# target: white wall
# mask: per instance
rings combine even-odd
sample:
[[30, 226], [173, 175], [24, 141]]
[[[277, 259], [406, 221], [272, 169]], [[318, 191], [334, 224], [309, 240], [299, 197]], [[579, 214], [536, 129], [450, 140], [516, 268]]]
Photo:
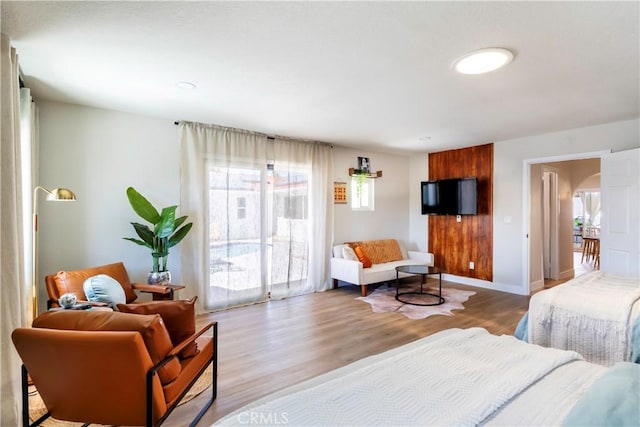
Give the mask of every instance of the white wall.
[[[334, 178], [349, 183], [348, 169], [357, 167], [357, 157], [369, 157], [372, 171], [382, 170], [383, 174], [381, 178], [375, 179], [375, 211], [352, 211], [351, 203], [334, 205], [334, 243], [341, 243], [346, 241], [391, 238], [396, 238], [406, 244], [408, 248], [415, 249], [420, 245], [424, 245], [424, 241], [415, 241], [410, 233], [410, 194], [413, 187], [419, 188], [419, 181], [415, 182], [413, 177], [410, 178], [409, 161], [407, 157], [340, 147], [334, 147]], [[348, 183], [347, 187], [348, 199], [350, 196], [350, 189]]]
[[[40, 102], [40, 185], [47, 187], [68, 187], [78, 195], [78, 202], [65, 204], [46, 203], [42, 195], [39, 203], [40, 219], [39, 245], [40, 311], [45, 308], [46, 292], [42, 285], [44, 275], [64, 269], [83, 268], [123, 260], [132, 280], [146, 283], [146, 273], [151, 269], [151, 257], [148, 250], [121, 238], [136, 236], [129, 222], [139, 220], [128, 204], [125, 189], [132, 185], [158, 207], [179, 204], [179, 146], [177, 128], [171, 121], [112, 111], [53, 102]], [[411, 248], [426, 247], [424, 225], [419, 225], [416, 239], [410, 236], [410, 220], [419, 211], [419, 177], [411, 180], [408, 157], [337, 147], [334, 151], [335, 177], [348, 182], [348, 168], [357, 166], [357, 156], [370, 157], [372, 170], [383, 170], [383, 177], [375, 180], [375, 212], [352, 211], [349, 205], [335, 205], [335, 242], [375, 238], [399, 238]], [[180, 244], [171, 250], [169, 265], [175, 282], [180, 283]], [[410, 193], [418, 199], [410, 202]], [[410, 215], [410, 205], [414, 212]]]
[[574, 193], [579, 190], [591, 190], [600, 191], [600, 184], [601, 162], [600, 158], [596, 158], [592, 159], [588, 159], [577, 161], [571, 161], [572, 167], [571, 186], [573, 194]]
[[[59, 103], [41, 102], [40, 107], [40, 184], [46, 188], [67, 187], [76, 193], [78, 200], [72, 203], [45, 202], [42, 193], [39, 200], [39, 255], [40, 311], [44, 310], [47, 297], [43, 284], [43, 276], [64, 269], [77, 269], [119, 261], [124, 261], [132, 281], [146, 282], [146, 273], [153, 267], [149, 250], [122, 239], [124, 237], [135, 237], [130, 221], [143, 222], [130, 207], [125, 193], [127, 186], [133, 186], [159, 208], [179, 203], [179, 150], [176, 126], [170, 121], [105, 110]], [[168, 261], [174, 283], [180, 283], [179, 246], [172, 248]]]
[[569, 279], [574, 277], [573, 262], [573, 193], [571, 190], [571, 176], [574, 166], [577, 167], [582, 160], [573, 160], [575, 161], [550, 163], [544, 165], [557, 169], [558, 175], [557, 192], [558, 190], [558, 214], [557, 218], [558, 232], [558, 277], [552, 277], [552, 279]]
[[558, 230], [558, 279], [569, 279], [574, 277], [573, 252], [573, 194], [571, 186], [571, 179], [573, 166], [572, 162], [559, 162], [559, 163], [550, 164], [558, 169], [558, 181], [557, 185], [558, 199], [558, 214], [557, 218]]
[[[525, 236], [528, 231], [523, 223], [523, 172], [525, 160], [593, 152], [604, 150], [620, 151], [640, 147], [640, 121], [636, 119], [624, 121], [504, 141], [496, 142], [494, 146], [494, 260], [494, 280], [492, 287], [519, 294], [527, 294], [528, 283], [524, 283], [523, 273], [526, 267], [523, 252]], [[505, 222], [506, 217], [510, 218], [512, 222]]]
[[[179, 203], [179, 151], [177, 130], [172, 121], [86, 107], [50, 102], [40, 102], [40, 185], [47, 187], [68, 187], [76, 192], [79, 201], [71, 204], [47, 203], [40, 199], [39, 263], [41, 311], [46, 297], [42, 276], [63, 269], [75, 269], [123, 260], [134, 281], [145, 281], [152, 260], [147, 250], [122, 239], [134, 234], [129, 222], [138, 219], [126, 200], [125, 189], [132, 185], [159, 207]], [[524, 160], [607, 150], [619, 151], [640, 146], [639, 119], [498, 142], [494, 146], [494, 254], [494, 282], [460, 281], [519, 294], [528, 293], [523, 275], [526, 265], [522, 255], [526, 231], [523, 221], [523, 178]], [[420, 215], [419, 183], [428, 177], [427, 155], [401, 156], [340, 147], [334, 147], [335, 178], [348, 181], [348, 168], [356, 166], [358, 156], [370, 157], [372, 170], [383, 170], [383, 177], [376, 180], [376, 207], [374, 212], [352, 211], [349, 205], [335, 205], [334, 242], [376, 238], [399, 238], [411, 248], [425, 250], [427, 246], [426, 217]], [[179, 246], [172, 249], [169, 261], [175, 281], [180, 281]]]
[[543, 241], [543, 190], [542, 179], [543, 173], [542, 168], [542, 164], [536, 164], [531, 166], [530, 175], [530, 267], [530, 281], [532, 290], [542, 289], [544, 286], [544, 267], [543, 260], [544, 254]]
[[420, 182], [428, 180], [428, 154], [416, 155], [411, 156], [409, 161], [410, 181], [409, 219], [410, 223], [410, 241], [415, 243], [418, 250], [423, 252], [427, 252], [428, 246], [428, 216], [421, 214], [421, 191]]

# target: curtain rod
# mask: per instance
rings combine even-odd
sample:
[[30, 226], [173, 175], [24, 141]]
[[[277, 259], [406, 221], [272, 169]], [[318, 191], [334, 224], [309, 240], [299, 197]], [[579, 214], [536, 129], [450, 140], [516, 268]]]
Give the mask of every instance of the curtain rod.
[[[331, 143], [324, 142], [322, 141], [302, 140], [294, 138], [280, 136], [280, 138], [284, 139], [285, 140], [291, 140], [304, 142], [309, 143], [309, 142], [314, 143], [318, 143], [322, 144], [327, 145], [332, 148], [335, 146]], [[263, 133], [238, 129], [238, 130], [252, 133], [264, 135]], [[269, 135], [266, 136], [268, 140], [275, 140], [275, 136], [268, 136]], [[181, 121], [174, 121], [174, 125], [179, 125]], [[221, 128], [225, 128], [223, 126], [215, 125], [210, 125], [213, 126]], [[229, 129], [236, 129], [234, 128], [226, 128]]]
[[[267, 136], [267, 139], [270, 140], [275, 140], [275, 137], [273, 136]], [[178, 121], [174, 121], [174, 125], [177, 125], [175, 126], [179, 125], [180, 122]]]

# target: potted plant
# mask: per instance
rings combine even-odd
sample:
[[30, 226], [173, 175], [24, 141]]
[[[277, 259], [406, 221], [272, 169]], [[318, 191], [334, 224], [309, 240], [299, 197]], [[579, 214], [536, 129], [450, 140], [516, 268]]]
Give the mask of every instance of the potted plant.
[[133, 222], [131, 223], [136, 233], [140, 239], [127, 237], [125, 239], [150, 249], [153, 260], [153, 269], [148, 275], [148, 284], [170, 284], [171, 276], [167, 268], [167, 260], [170, 248], [178, 244], [188, 233], [192, 227], [192, 223], [185, 224], [187, 216], [176, 218], [175, 213], [177, 205], [163, 208], [160, 212], [143, 196], [132, 187], [128, 187], [126, 192], [130, 205], [139, 216], [151, 224], [153, 229], [147, 225]]
[[359, 195], [362, 193], [362, 187], [366, 181], [369, 177], [369, 174], [365, 171], [361, 169], [357, 170], [355, 170], [355, 175], [357, 182], [357, 191]]

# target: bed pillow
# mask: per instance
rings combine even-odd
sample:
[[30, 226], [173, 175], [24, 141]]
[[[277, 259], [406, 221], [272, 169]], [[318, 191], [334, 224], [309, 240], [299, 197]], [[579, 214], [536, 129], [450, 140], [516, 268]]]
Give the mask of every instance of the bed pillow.
[[124, 304], [126, 301], [125, 293], [120, 283], [113, 278], [105, 274], [99, 274], [86, 279], [83, 284], [83, 291], [88, 300], [88, 301], [105, 303], [112, 308], [119, 304]]
[[[162, 319], [169, 334], [172, 344], [176, 346], [195, 333], [195, 304], [197, 300], [197, 295], [190, 300], [162, 301], [158, 301], [136, 304], [118, 304], [117, 308], [120, 312], [139, 314], [159, 314]], [[196, 341], [186, 347], [179, 353], [179, 357], [183, 359], [195, 356], [198, 352]]]
[[358, 261], [358, 257], [357, 257], [355, 252], [354, 251], [351, 247], [347, 245], [343, 245], [342, 252], [342, 256], [344, 259], [354, 261]]
[[393, 239], [386, 239], [382, 240], [372, 240], [363, 242], [362, 246], [366, 250], [367, 256], [371, 259], [372, 263], [377, 264], [402, 260], [403, 256], [400, 246], [397, 240]]
[[361, 247], [373, 264], [380, 264], [395, 261], [403, 260], [404, 257], [398, 241], [394, 239], [384, 239], [380, 240], [369, 240], [350, 242], [347, 244], [355, 250], [356, 247]]
[[358, 246], [357, 246], [354, 251], [359, 261], [363, 264], [363, 268], [369, 268], [372, 266], [372, 262], [364, 251], [362, 247]]
[[528, 318], [529, 312], [527, 311], [520, 320], [516, 327], [514, 331], [514, 336], [519, 339], [525, 342], [528, 342]]
[[590, 386], [570, 411], [563, 423], [563, 427], [584, 426], [640, 426], [640, 411], [637, 406], [640, 401], [640, 365], [628, 362], [619, 362], [610, 368]]

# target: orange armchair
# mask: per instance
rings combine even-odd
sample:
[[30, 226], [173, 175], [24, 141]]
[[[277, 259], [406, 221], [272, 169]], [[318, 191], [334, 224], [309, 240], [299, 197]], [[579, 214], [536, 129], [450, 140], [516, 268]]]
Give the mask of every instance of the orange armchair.
[[45, 284], [48, 294], [47, 309], [59, 307], [58, 299], [65, 293], [74, 293], [79, 301], [87, 301], [83, 288], [84, 281], [90, 277], [100, 274], [105, 274], [113, 278], [120, 283], [124, 291], [126, 299], [126, 303], [132, 303], [137, 299], [137, 295], [135, 291], [148, 292], [153, 293], [155, 299], [173, 299], [173, 290], [183, 288], [183, 286], [159, 285], [152, 285], [135, 283], [131, 283], [123, 262], [118, 262], [101, 266], [71, 271], [60, 271], [54, 274], [45, 276]]
[[[212, 363], [212, 395], [190, 424], [195, 425], [217, 397], [217, 323], [210, 323], [176, 346], [172, 345], [168, 333], [160, 316], [89, 310], [61, 310], [45, 312], [35, 320], [32, 328], [17, 328], [12, 334], [12, 340], [22, 360], [23, 425], [29, 427], [28, 388], [28, 375], [39, 392], [48, 412], [32, 425], [38, 425], [50, 416], [60, 420], [115, 425], [136, 425], [156, 426], [162, 424], [207, 367]], [[184, 359], [178, 357], [179, 351], [196, 341], [199, 349], [195, 356]], [[212, 337], [203, 334], [213, 328]]]

